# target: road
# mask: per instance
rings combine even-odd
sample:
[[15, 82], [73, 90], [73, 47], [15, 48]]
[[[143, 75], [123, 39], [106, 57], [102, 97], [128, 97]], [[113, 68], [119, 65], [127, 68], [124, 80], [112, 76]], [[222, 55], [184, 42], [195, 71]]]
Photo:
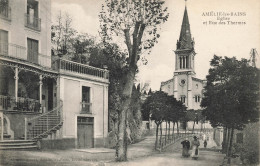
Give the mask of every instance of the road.
[[208, 151], [200, 151], [200, 156], [198, 160], [194, 160], [191, 158], [184, 158], [181, 156], [181, 152], [177, 152], [171, 153], [167, 152], [159, 154], [155, 154], [151, 156], [144, 158], [135, 159], [127, 162], [119, 163], [114, 163], [116, 162], [106, 164], [106, 165], [125, 166], [141, 166], [145, 165], [150, 166], [196, 166], [217, 166], [221, 165], [223, 160], [223, 156], [222, 154], [218, 152]]

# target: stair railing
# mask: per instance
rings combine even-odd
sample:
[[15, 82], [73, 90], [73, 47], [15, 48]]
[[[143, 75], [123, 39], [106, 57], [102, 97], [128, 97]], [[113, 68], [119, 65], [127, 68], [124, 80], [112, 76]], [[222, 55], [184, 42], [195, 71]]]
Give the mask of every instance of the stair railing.
[[44, 113], [38, 116], [31, 118], [26, 118], [25, 116], [25, 121], [24, 138], [25, 140], [30, 139], [38, 138], [38, 136], [44, 134], [42, 133], [47, 133], [55, 127], [63, 122], [63, 102], [61, 101], [57, 104], [59, 105], [52, 110]]

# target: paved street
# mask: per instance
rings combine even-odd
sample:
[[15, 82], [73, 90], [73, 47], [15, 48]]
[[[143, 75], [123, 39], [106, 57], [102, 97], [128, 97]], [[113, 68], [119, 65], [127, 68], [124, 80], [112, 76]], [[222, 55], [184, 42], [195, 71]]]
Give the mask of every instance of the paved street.
[[218, 152], [208, 151], [200, 151], [200, 156], [198, 160], [193, 160], [190, 158], [184, 158], [181, 156], [181, 152], [177, 152], [171, 153], [168, 152], [160, 154], [156, 154], [145, 158], [136, 159], [123, 163], [110, 163], [106, 165], [114, 165], [119, 166], [123, 165], [128, 166], [140, 165], [157, 166], [169, 166], [173, 165], [178, 166], [217, 166], [221, 165], [223, 159], [223, 155], [222, 154]]

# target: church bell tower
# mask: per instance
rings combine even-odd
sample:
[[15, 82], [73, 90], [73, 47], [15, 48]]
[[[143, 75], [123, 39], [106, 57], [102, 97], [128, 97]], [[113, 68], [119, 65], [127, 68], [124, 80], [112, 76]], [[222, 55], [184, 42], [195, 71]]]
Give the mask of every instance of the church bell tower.
[[175, 61], [174, 82], [174, 91], [173, 93], [175, 97], [176, 98], [182, 101], [188, 108], [192, 108], [192, 77], [195, 76], [195, 70], [194, 61], [196, 53], [195, 54], [194, 45], [194, 41], [191, 35], [190, 27], [187, 9], [186, 4], [185, 6], [184, 15], [183, 17], [180, 35], [178, 41], [177, 39], [175, 54]]
[[188, 71], [193, 73], [194, 74], [195, 74], [194, 67], [194, 57], [196, 53], [195, 54], [194, 47], [194, 41], [191, 36], [190, 26], [188, 16], [187, 9], [186, 5], [185, 8], [184, 13], [179, 40], [177, 40], [175, 54], [175, 72], [186, 72]]

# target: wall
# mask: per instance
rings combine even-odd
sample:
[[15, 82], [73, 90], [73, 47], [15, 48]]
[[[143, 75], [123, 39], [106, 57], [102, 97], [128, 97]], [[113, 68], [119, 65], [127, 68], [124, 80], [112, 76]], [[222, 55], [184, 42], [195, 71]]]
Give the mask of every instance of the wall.
[[[64, 120], [62, 134], [63, 132], [63, 138], [77, 138], [77, 117], [79, 116], [90, 117], [94, 117], [94, 147], [103, 146], [107, 136], [108, 132], [108, 90], [107, 85], [81, 79], [77, 79], [72, 77], [64, 76], [60, 76], [60, 99], [63, 100], [63, 116]], [[91, 99], [90, 100], [92, 104], [92, 108], [93, 114], [82, 114], [81, 111], [82, 91], [82, 86], [90, 87], [90, 95]], [[75, 146], [77, 143], [75, 141]]]
[[15, 113], [11, 113], [5, 112], [5, 116], [7, 116], [10, 121], [10, 127], [12, 131], [13, 129], [14, 135], [14, 139], [19, 139], [19, 138], [24, 136], [25, 130], [24, 132], [25, 122], [25, 117], [29, 118], [27, 119], [32, 118], [36, 116], [39, 116], [39, 114], [31, 114]]
[[[25, 14], [27, 10], [27, 0], [9, 0], [9, 5], [11, 8], [11, 21], [6, 21], [8, 20], [1, 19], [0, 24], [1, 29], [7, 31], [8, 31], [8, 37], [9, 43], [15, 44], [23, 47], [27, 47], [27, 37], [39, 41], [39, 53], [51, 57], [51, 1], [49, 0], [42, 0], [38, 1], [39, 3], [39, 17], [41, 20], [41, 31], [36, 31], [25, 27]], [[51, 66], [51, 62], [49, 60], [48, 64], [49, 68]], [[25, 54], [27, 54], [27, 52], [25, 49]], [[9, 47], [9, 52], [11, 52], [10, 49]]]
[[[202, 98], [203, 83], [201, 81], [197, 81], [193, 79], [192, 82], [192, 105], [194, 110], [196, 110], [201, 109], [200, 105]], [[195, 102], [195, 95], [199, 95], [200, 97], [200, 102]], [[199, 86], [196, 86], [197, 85]]]

